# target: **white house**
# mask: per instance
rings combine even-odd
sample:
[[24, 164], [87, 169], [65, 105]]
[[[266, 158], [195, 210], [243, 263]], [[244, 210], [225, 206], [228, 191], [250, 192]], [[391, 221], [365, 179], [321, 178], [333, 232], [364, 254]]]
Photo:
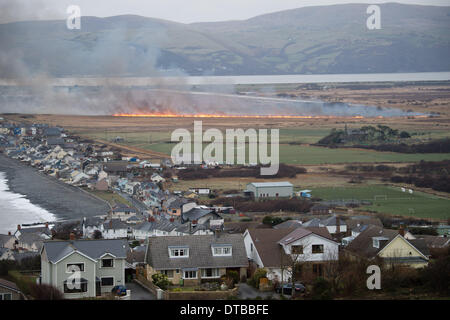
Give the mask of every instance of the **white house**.
[[291, 276], [290, 269], [294, 261], [298, 263], [304, 263], [311, 264], [314, 271], [317, 275], [322, 275], [322, 263], [329, 261], [337, 261], [339, 257], [338, 243], [332, 240], [331, 236], [326, 228], [313, 228], [309, 229], [301, 227], [296, 228], [270, 229], [249, 229], [244, 232], [244, 240], [248, 258], [254, 263], [257, 268], [265, 268], [268, 272], [267, 276], [270, 280], [287, 281]]

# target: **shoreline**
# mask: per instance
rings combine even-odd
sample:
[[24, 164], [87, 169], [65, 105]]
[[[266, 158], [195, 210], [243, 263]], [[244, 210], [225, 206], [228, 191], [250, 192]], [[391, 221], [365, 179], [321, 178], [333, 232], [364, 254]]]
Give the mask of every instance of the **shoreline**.
[[27, 165], [23, 164], [19, 161], [8, 157], [4, 154], [0, 154], [0, 171], [4, 173], [6, 177], [8, 186], [10, 191], [24, 196], [33, 204], [45, 210], [54, 215], [55, 221], [70, 220], [106, 214], [110, 209], [109, 205], [105, 202], [76, 187], [64, 183], [52, 177], [46, 175]]

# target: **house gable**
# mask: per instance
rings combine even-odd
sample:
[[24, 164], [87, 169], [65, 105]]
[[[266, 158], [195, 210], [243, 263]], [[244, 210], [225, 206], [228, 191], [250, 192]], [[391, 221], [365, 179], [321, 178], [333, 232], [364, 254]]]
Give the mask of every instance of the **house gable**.
[[387, 244], [383, 249], [379, 251], [378, 256], [385, 258], [413, 257], [420, 257], [429, 260], [424, 254], [416, 248], [408, 241], [401, 236], [402, 235], [397, 235], [394, 239]]

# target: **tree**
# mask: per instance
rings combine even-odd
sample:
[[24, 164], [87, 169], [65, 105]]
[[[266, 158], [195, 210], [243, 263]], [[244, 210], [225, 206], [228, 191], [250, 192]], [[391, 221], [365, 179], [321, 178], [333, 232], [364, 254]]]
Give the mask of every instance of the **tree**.
[[95, 230], [93, 234], [93, 239], [101, 239], [103, 238], [102, 233], [100, 230]]

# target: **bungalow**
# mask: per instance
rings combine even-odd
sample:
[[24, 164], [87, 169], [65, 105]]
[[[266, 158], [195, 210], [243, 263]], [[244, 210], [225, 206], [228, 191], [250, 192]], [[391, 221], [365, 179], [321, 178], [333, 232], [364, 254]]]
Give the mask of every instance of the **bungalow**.
[[181, 219], [183, 223], [187, 222], [191, 222], [193, 225], [200, 224], [204, 224], [210, 220], [213, 219], [222, 219], [222, 217], [214, 210], [210, 208], [203, 206], [198, 206], [186, 211], [182, 211]]
[[4, 279], [0, 279], [0, 301], [3, 300], [23, 300], [25, 297], [23, 293], [20, 290], [14, 282], [8, 281]]
[[145, 259], [148, 280], [151, 280], [151, 276], [156, 273], [162, 273], [167, 275], [170, 281], [174, 284], [181, 284], [187, 286], [199, 284], [204, 280], [218, 279], [230, 270], [238, 272], [240, 277], [245, 275], [248, 265], [243, 236], [238, 234], [218, 234], [213, 235], [191, 236], [178, 236], [156, 237], [149, 238]]
[[134, 209], [124, 204], [120, 203], [118, 203], [112, 208], [111, 213], [111, 218], [118, 218], [122, 220], [125, 220], [132, 216], [136, 215], [137, 213], [138, 212]]
[[119, 219], [110, 219], [110, 220], [103, 223], [103, 228], [102, 235], [104, 239], [115, 239], [128, 238], [128, 236], [131, 236], [131, 229], [126, 223]]
[[90, 217], [88, 218], [84, 217], [81, 223], [81, 229], [83, 233], [83, 238], [92, 238], [94, 234], [95, 231], [100, 231], [103, 235], [103, 223], [105, 219], [101, 217]]
[[363, 231], [346, 247], [345, 252], [351, 257], [356, 259], [360, 258], [372, 260], [378, 258], [389, 264], [408, 266], [414, 268], [420, 268], [428, 265], [430, 253], [425, 241], [422, 239], [409, 239], [405, 238], [403, 228], [398, 231], [394, 230], [384, 229], [381, 227], [372, 225]]
[[125, 264], [127, 255], [128, 247], [126, 240], [117, 239], [115, 240], [80, 240], [58, 241], [45, 241], [41, 251], [41, 283], [51, 285], [59, 289], [67, 299], [94, 297], [103, 294], [110, 293], [112, 288], [117, 285], [125, 285]]

